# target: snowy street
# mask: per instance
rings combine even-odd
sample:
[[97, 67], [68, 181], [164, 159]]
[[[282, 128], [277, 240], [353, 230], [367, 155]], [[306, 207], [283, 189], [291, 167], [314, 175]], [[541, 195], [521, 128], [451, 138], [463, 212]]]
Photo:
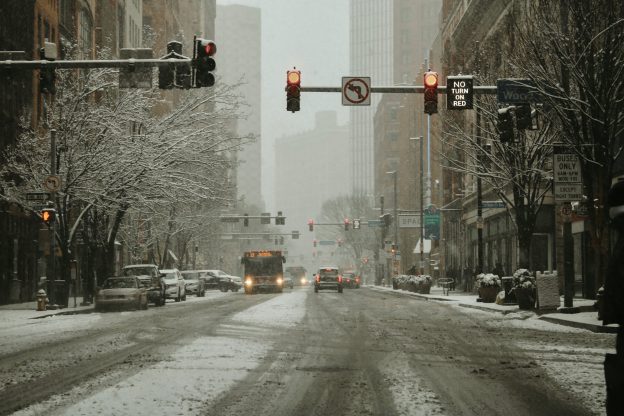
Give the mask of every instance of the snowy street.
[[208, 293], [206, 297], [135, 312], [95, 313], [22, 320], [9, 314], [0, 327], [0, 414], [35, 415], [172, 415], [393, 415], [579, 415], [604, 414], [603, 356], [614, 346], [612, 334], [600, 334], [538, 321], [532, 313], [501, 315], [364, 288], [339, 294], [331, 291], [316, 294], [309, 288], [297, 288], [279, 295], [244, 295], [240, 293]]

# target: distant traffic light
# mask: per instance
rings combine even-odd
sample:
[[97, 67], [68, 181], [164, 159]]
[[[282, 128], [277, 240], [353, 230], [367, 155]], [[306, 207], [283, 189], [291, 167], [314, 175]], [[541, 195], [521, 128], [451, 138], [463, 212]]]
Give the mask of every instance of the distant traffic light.
[[301, 74], [299, 70], [294, 69], [287, 71], [287, 83], [286, 87], [287, 97], [287, 111], [295, 112], [300, 111], [300, 86], [301, 80], [300, 78]]
[[317, 239], [313, 240], [313, 246], [316, 247], [317, 247], [317, 240], [315, 240]]
[[285, 218], [282, 213], [282, 211], [278, 211], [275, 220], [275, 224], [278, 225], [285, 225]]
[[344, 230], [347, 231], [349, 230], [350, 222], [351, 221], [347, 218], [345, 218], [344, 221]]
[[215, 83], [215, 78], [213, 72], [216, 68], [216, 62], [212, 57], [214, 56], [217, 50], [217, 46], [213, 41], [205, 39], [197, 38], [195, 41], [195, 48], [194, 53], [196, 73], [195, 82], [195, 88], [206, 87], [212, 87]]
[[246, 227], [250, 226], [249, 225], [249, 221], [248, 214], [244, 214], [243, 225]]
[[308, 220], [307, 224], [308, 223], [309, 230], [311, 233], [314, 229], [314, 220], [312, 219], [308, 219]]
[[41, 210], [41, 218], [44, 223], [49, 226], [53, 225], [55, 221], [56, 217], [56, 210], [53, 208], [45, 208]]
[[513, 140], [513, 124], [512, 115], [509, 108], [503, 108], [498, 110], [498, 117], [497, 128], [499, 132], [499, 136], [500, 142], [505, 143], [509, 142]]
[[295, 231], [297, 230], [291, 232], [291, 238], [294, 239], [299, 239], [299, 231]]
[[438, 112], [438, 76], [437, 72], [429, 71], [424, 73], [424, 112], [430, 115]]

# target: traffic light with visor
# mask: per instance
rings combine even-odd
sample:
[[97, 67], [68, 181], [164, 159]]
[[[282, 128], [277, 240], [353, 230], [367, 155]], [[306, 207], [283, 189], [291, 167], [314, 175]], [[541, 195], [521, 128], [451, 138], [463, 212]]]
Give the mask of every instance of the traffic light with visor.
[[205, 87], [212, 87], [215, 83], [215, 77], [212, 73], [216, 68], [216, 63], [213, 57], [216, 53], [217, 47], [213, 41], [205, 39], [197, 38], [195, 41], [195, 65], [196, 69], [195, 86], [196, 88]]
[[41, 218], [44, 223], [49, 226], [53, 225], [55, 221], [56, 217], [56, 210], [53, 208], [45, 208], [41, 210]]
[[347, 231], [349, 230], [350, 224], [350, 220], [347, 218], [345, 218], [344, 221], [344, 230]]
[[248, 227], [249, 225], [249, 221], [248, 214], [244, 214], [244, 216], [243, 223], [244, 227]]
[[286, 87], [287, 97], [287, 111], [295, 112], [300, 111], [300, 82], [301, 82], [299, 70], [294, 69], [287, 71], [287, 83]]
[[513, 140], [513, 124], [512, 115], [509, 108], [503, 108], [498, 110], [497, 128], [499, 132], [499, 138], [501, 143], [505, 143], [509, 142]]
[[424, 73], [424, 112], [430, 115], [438, 112], [438, 76], [437, 72], [429, 71]]
[[307, 224], [308, 223], [309, 230], [311, 233], [314, 229], [314, 220], [312, 219], [308, 219], [308, 220]]

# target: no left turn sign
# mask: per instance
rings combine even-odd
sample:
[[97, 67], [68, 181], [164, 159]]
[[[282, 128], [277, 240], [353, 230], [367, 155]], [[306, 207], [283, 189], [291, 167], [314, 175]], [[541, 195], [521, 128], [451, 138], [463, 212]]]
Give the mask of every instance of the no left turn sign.
[[349, 106], [366, 105], [370, 105], [370, 91], [371, 77], [342, 77], [342, 105]]

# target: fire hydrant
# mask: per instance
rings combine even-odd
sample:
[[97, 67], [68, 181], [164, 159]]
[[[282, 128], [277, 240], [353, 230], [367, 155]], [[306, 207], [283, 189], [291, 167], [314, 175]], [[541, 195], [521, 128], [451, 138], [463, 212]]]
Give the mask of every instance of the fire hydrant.
[[44, 289], [39, 289], [36, 296], [37, 300], [37, 311], [45, 311], [46, 309], [47, 304], [49, 301], [47, 297], [47, 295]]

